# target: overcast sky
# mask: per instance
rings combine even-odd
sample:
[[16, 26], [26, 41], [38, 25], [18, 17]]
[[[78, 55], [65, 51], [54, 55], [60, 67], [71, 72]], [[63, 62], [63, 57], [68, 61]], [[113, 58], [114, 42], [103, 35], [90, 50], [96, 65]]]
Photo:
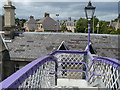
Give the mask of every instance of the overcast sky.
[[[84, 8], [84, 7], [88, 5], [87, 4], [89, 0], [57, 0], [57, 2], [54, 1], [56, 0], [44, 0], [44, 3], [43, 0], [24, 0], [24, 3], [23, 0], [19, 1], [21, 0], [11, 0], [15, 3], [13, 3], [16, 7], [16, 17], [20, 18], [24, 18], [28, 19], [29, 16], [32, 15], [37, 19], [38, 19], [42, 18], [45, 12], [51, 13], [50, 14], [50, 16], [55, 19], [57, 19], [56, 17], [56, 13], [60, 14], [59, 15], [58, 19], [67, 19], [68, 17], [72, 17], [74, 19], [79, 19], [81, 17], [85, 17]], [[96, 10], [95, 15], [101, 20], [107, 20], [107, 21], [117, 18], [118, 14], [118, 1], [120, 0], [103, 0], [106, 2], [100, 2], [100, 0], [92, 0], [93, 6], [97, 7], [96, 8]], [[1, 9], [4, 4], [5, 4], [6, 0], [2, 0], [2, 2], [0, 2], [0, 7]], [[0, 11], [0, 14], [2, 14], [4, 10], [2, 8], [2, 11]], [[33, 1], [35, 2], [32, 2]], [[75, 2], [72, 2], [73, 1]]]

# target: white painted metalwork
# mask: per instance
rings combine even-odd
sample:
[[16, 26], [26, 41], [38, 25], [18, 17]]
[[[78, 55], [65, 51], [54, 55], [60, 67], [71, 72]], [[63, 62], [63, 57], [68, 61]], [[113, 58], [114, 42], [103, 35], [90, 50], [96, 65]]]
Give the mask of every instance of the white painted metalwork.
[[54, 73], [55, 73], [55, 62], [53, 61], [47, 61], [46, 63], [38, 67], [39, 68], [35, 71], [33, 71], [33, 74], [28, 77], [19, 87], [20, 88], [49, 88], [55, 86], [55, 75], [53, 74], [53, 75], [49, 73]]
[[[92, 63], [90, 63], [88, 64], [89, 68], [91, 68], [89, 72], [88, 70], [88, 77], [92, 77], [89, 79], [89, 84], [92, 84], [97, 82], [95, 81], [101, 80], [103, 85], [101, 85], [101, 87], [110, 88], [114, 88], [116, 90], [120, 90], [120, 70], [119, 70], [111, 65], [103, 62], [96, 62], [91, 66], [93, 67], [90, 67]], [[87, 60], [90, 61], [90, 59]]]
[[[83, 70], [83, 67], [85, 67], [83, 64], [79, 63], [76, 62], [83, 62], [84, 60], [84, 54], [78, 54], [70, 53], [72, 54], [68, 53], [58, 53], [54, 55], [56, 56], [54, 57], [57, 57], [58, 61], [58, 73], [57, 73], [59, 78], [63, 78], [76, 79], [81, 79], [83, 75], [83, 72], [76, 71], [78, 72], [75, 71], [72, 71], [73, 70]], [[70, 69], [71, 71], [69, 71]]]

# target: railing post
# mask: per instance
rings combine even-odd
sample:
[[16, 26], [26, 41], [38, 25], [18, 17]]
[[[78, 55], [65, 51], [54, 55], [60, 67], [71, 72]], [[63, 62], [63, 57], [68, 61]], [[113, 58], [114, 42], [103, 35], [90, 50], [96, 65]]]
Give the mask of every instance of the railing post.
[[90, 45], [89, 47], [90, 43], [90, 24], [88, 22], [88, 52], [90, 49]]

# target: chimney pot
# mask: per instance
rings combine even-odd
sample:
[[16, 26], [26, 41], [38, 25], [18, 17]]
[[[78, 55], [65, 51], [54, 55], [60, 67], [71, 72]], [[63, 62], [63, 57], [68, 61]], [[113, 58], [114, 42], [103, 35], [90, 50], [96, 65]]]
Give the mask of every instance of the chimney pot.
[[11, 6], [12, 4], [11, 0], [10, 2], [9, 0], [8, 5]]
[[50, 16], [49, 13], [45, 13], [44, 17], [49, 17]]

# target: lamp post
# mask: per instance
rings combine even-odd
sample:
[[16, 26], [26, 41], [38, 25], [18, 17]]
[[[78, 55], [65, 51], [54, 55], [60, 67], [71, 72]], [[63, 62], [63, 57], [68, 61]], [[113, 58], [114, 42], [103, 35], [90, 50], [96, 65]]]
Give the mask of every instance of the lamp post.
[[92, 32], [93, 34], [95, 30], [94, 26], [95, 22], [95, 17], [97, 16], [93, 16], [93, 32]]
[[99, 21], [96, 27], [97, 27], [97, 35], [99, 32]]
[[95, 10], [96, 7], [93, 7], [91, 2], [90, 0], [88, 4], [86, 8], [85, 6], [85, 14], [88, 21], [88, 52], [90, 48], [90, 20], [93, 18]]
[[56, 14], [57, 18], [57, 23], [58, 21], [57, 26], [57, 32], [58, 30], [59, 21], [58, 18], [59, 14]]

